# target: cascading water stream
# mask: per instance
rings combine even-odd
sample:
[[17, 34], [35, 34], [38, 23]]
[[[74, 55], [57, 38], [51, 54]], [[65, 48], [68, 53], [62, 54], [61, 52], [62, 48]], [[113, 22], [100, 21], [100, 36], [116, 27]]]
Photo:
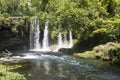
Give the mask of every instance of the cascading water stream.
[[69, 31], [69, 47], [70, 49], [73, 45], [72, 33], [73, 32]]
[[71, 48], [73, 45], [72, 33], [73, 32], [69, 31], [69, 42], [67, 39], [67, 33], [64, 33], [64, 41], [62, 40], [62, 36], [61, 32], [59, 32], [58, 37], [58, 45], [56, 50], [53, 51], [57, 51], [61, 48]]
[[61, 32], [59, 32], [58, 39], [58, 48], [62, 48], [63, 46], [62, 36]]
[[45, 25], [44, 33], [43, 42], [43, 49], [42, 47], [43, 51], [50, 51], [49, 46], [48, 33], [48, 20]]
[[55, 52], [59, 50], [59, 49], [63, 47], [62, 35], [61, 32], [59, 32], [58, 37], [58, 45], [56, 49], [54, 50]]
[[36, 22], [35, 35], [35, 43], [34, 47], [35, 45], [35, 50], [40, 50], [40, 41], [39, 43], [40, 35], [39, 37], [40, 33], [39, 24], [39, 20], [38, 18]]
[[33, 34], [33, 21], [31, 20], [30, 33], [30, 50], [33, 49], [33, 38], [32, 40]]
[[64, 43], [63, 47], [66, 48], [68, 48], [68, 43], [67, 38], [67, 34], [68, 33], [64, 32]]
[[39, 23], [39, 19], [37, 18], [32, 18], [31, 22], [30, 33], [30, 50], [35, 51], [39, 51], [40, 49], [40, 44], [39, 39], [40, 37], [39, 38], [40, 32], [39, 28], [40, 30], [39, 26], [40, 28]]

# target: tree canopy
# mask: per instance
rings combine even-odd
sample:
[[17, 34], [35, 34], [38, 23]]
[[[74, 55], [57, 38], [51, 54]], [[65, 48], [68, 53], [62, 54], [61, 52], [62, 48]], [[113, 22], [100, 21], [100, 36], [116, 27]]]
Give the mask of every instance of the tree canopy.
[[[49, 20], [49, 24], [51, 32], [51, 34], [54, 38], [56, 36], [57, 32], [62, 31], [72, 30], [76, 38], [85, 39], [89, 38], [87, 37], [92, 37], [100, 35], [104, 36], [105, 37], [109, 37], [111, 41], [112, 40], [119, 40], [120, 32], [119, 34], [120, 28], [120, 0], [0, 0], [0, 16], [3, 17], [17, 17], [30, 16], [28, 17], [36, 16], [40, 17], [41, 23], [41, 25], [44, 25], [45, 21], [48, 20]], [[102, 35], [104, 33], [106, 33], [106, 35]], [[55, 34], [52, 34], [53, 33]]]

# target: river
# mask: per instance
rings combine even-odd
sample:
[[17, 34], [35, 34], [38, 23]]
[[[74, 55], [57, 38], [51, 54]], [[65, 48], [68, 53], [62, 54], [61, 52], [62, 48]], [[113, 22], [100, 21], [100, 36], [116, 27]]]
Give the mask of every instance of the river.
[[120, 80], [120, 68], [112, 66], [110, 62], [106, 62], [98, 60], [90, 59], [86, 59], [78, 58], [68, 55], [64, 55], [64, 53], [56, 52], [37, 52], [21, 52], [19, 53], [14, 55], [11, 59], [15, 60], [19, 60], [18, 61], [17, 65], [18, 64], [22, 65], [22, 67], [15, 69], [12, 71], [18, 72], [24, 75], [27, 79], [28, 80]]

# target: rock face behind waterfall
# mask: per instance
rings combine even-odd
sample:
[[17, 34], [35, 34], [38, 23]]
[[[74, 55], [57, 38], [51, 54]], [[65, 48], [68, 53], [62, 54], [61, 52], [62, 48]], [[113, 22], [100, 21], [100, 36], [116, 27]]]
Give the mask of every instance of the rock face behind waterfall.
[[11, 50], [15, 50], [24, 49], [22, 50], [27, 49], [28, 45], [27, 46], [28, 41], [25, 39], [23, 39], [19, 37], [15, 34], [13, 32], [12, 33], [10, 29], [4, 29], [0, 30], [0, 51], [3, 51], [5, 49]]
[[29, 42], [27, 38], [28, 38], [29, 34], [29, 23], [28, 19], [30, 18], [24, 17], [7, 17], [9, 18], [4, 18], [1, 20], [0, 29], [0, 51], [5, 50], [3, 49], [14, 50], [18, 50], [22, 49], [23, 50], [27, 48], [28, 48], [28, 42]]

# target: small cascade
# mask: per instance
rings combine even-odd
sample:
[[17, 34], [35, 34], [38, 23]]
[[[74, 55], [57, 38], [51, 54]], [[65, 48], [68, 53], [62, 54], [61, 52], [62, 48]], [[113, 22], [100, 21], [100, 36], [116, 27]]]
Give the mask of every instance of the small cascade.
[[73, 45], [72, 33], [73, 32], [69, 31], [69, 42], [67, 39], [67, 33], [66, 32], [62, 35], [64, 35], [64, 41], [62, 40], [62, 36], [61, 32], [59, 32], [58, 37], [58, 46], [56, 50], [53, 51], [57, 51], [61, 48], [71, 48]]
[[39, 51], [40, 49], [40, 45], [39, 40], [40, 36], [39, 38], [40, 33], [39, 26], [40, 28], [39, 23], [39, 19], [37, 18], [32, 18], [31, 21], [30, 34], [30, 50], [35, 51]]
[[39, 24], [39, 20], [38, 18], [36, 22], [35, 35], [35, 43], [34, 47], [35, 45], [35, 50], [40, 50], [40, 41], [39, 43], [40, 35], [39, 37], [40, 33]]
[[67, 37], [67, 33], [65, 31], [64, 36], [64, 43], [63, 48], [68, 48], [68, 42]]
[[62, 35], [61, 32], [59, 32], [58, 37], [58, 45], [56, 49], [54, 50], [55, 52], [59, 50], [59, 49], [63, 47]]
[[58, 39], [58, 48], [62, 48], [63, 46], [62, 36], [61, 32], [59, 32]]
[[43, 51], [49, 51], [49, 49], [50, 51], [49, 46], [48, 33], [48, 20], [45, 25], [44, 33], [43, 42], [43, 49], [42, 47]]
[[73, 45], [72, 33], [73, 32], [69, 31], [69, 47], [70, 49]]
[[30, 50], [33, 49], [33, 38], [32, 40], [33, 34], [33, 27], [32, 20], [31, 20], [30, 33]]

